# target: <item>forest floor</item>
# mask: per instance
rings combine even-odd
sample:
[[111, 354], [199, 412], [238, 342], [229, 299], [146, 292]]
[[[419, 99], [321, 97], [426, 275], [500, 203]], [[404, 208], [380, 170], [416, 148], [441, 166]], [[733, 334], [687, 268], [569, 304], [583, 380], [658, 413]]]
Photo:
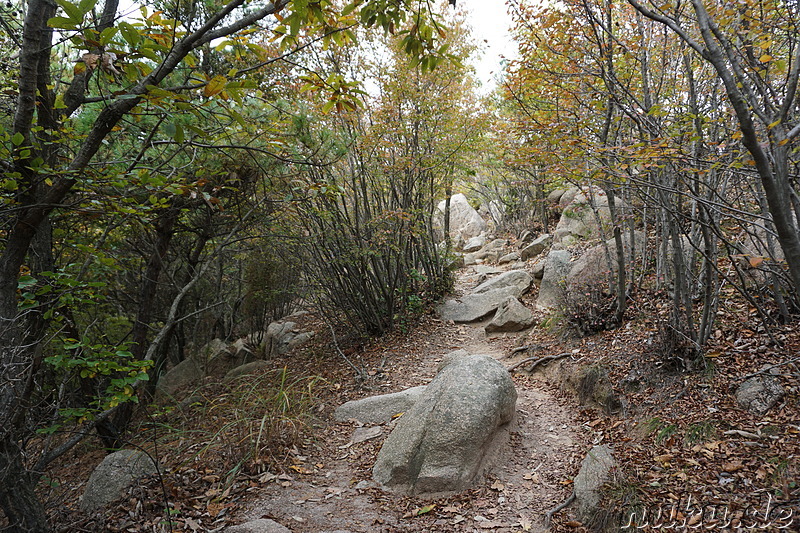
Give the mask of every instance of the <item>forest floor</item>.
[[[312, 314], [303, 318], [320, 332], [313, 343], [275, 360], [285, 416], [272, 420], [273, 436], [264, 431], [263, 404], [250, 404], [218, 383], [209, 383], [200, 391], [203, 400], [173, 409], [150, 410], [134, 443], [160, 458], [165, 474], [133, 488], [124, 500], [102, 513], [87, 517], [77, 510], [77, 497], [103, 453], [90, 441], [59, 462], [47, 495], [56, 531], [217, 531], [229, 525], [269, 517], [295, 532], [494, 531], [501, 532], [544, 531], [544, 515], [569, 497], [582, 459], [593, 445], [610, 443], [620, 464], [604, 496], [609, 513], [664, 509], [680, 522], [698, 505], [728, 510], [733, 518], [747, 516], [768, 531], [790, 521], [789, 530], [797, 530], [800, 519], [785, 519], [800, 503], [800, 417], [798, 407], [800, 330], [792, 326], [774, 327], [768, 335], [745, 304], [723, 290], [720, 320], [703, 366], [687, 371], [665, 353], [661, 324], [668, 305], [659, 293], [635, 295], [623, 327], [580, 339], [539, 325], [523, 333], [485, 336], [482, 323], [463, 325], [443, 322], [430, 313], [386, 336], [359, 344], [341, 335], [337, 344], [367, 378], [360, 380], [338, 354], [324, 323]], [[371, 469], [389, 427], [366, 433], [352, 424], [333, 422], [333, 410], [346, 401], [429, 383], [442, 356], [458, 348], [491, 355], [508, 367], [530, 355], [572, 354], [534, 374], [521, 367], [512, 374], [518, 392], [517, 421], [508, 450], [498, 468], [474, 489], [450, 498], [429, 501], [383, 492], [371, 480]], [[753, 416], [737, 407], [731, 393], [744, 377], [776, 363], [787, 395], [763, 417]], [[570, 370], [582, 366], [603, 368], [622, 405], [612, 413], [580, 402], [554, 368]], [[554, 515], [551, 531], [586, 531], [570, 507]], [[476, 286], [481, 279], [472, 267], [461, 270], [456, 291]], [[719, 520], [705, 515], [702, 523], [722, 531]], [[536, 289], [523, 298], [532, 309]], [[255, 387], [264, 387], [264, 381], [244, 381]], [[513, 353], [522, 344], [532, 349]], [[664, 528], [651, 522], [649, 530]]]

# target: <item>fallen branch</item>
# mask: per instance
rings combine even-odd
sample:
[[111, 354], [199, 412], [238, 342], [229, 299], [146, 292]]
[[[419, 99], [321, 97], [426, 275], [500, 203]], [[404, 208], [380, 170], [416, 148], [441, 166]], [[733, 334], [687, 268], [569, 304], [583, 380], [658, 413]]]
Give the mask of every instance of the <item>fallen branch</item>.
[[570, 505], [576, 498], [575, 492], [573, 491], [569, 498], [546, 513], [545, 518], [545, 527], [549, 528], [553, 515]]
[[541, 357], [530, 357], [516, 363], [507, 369], [509, 372], [513, 372], [517, 368], [523, 365], [532, 361], [533, 362], [527, 371], [531, 371], [540, 364], [560, 359], [564, 357], [572, 355], [571, 351], [559, 354]]

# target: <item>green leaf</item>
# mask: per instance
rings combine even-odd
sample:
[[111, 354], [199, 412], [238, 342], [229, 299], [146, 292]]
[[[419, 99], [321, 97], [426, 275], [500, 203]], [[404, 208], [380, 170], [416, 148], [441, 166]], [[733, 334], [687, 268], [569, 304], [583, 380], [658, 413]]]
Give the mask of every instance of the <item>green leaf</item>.
[[78, 23], [82, 22], [85, 12], [79, 6], [72, 3], [66, 0], [56, 0], [56, 2], [63, 10], [70, 20], [71, 19], [74, 23]]
[[183, 143], [185, 138], [184, 130], [180, 123], [176, 123], [175, 125], [175, 129], [174, 140], [178, 143]]
[[141, 35], [131, 24], [127, 22], [121, 21], [118, 26], [123, 38], [127, 43], [133, 47], [139, 43], [141, 39]]
[[16, 146], [20, 146], [24, 140], [24, 136], [19, 132], [18, 132], [16, 133], [15, 133], [11, 140], [13, 145]]
[[119, 31], [118, 27], [111, 27], [104, 29], [100, 35], [100, 44], [104, 46], [111, 42]]
[[73, 30], [76, 29], [80, 21], [77, 22], [72, 19], [59, 16], [56, 16], [49, 19], [47, 23], [48, 27], [59, 29], [69, 29]]
[[79, 8], [83, 13], [87, 13], [92, 10], [95, 6], [97, 2], [97, 0], [81, 0], [79, 4]]

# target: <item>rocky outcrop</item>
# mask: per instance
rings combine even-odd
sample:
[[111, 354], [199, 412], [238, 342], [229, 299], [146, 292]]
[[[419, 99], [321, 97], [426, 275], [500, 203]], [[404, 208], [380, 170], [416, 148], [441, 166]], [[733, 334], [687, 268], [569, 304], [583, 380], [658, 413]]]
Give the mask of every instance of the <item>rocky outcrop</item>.
[[483, 248], [486, 244], [486, 238], [484, 235], [481, 235], [470, 238], [464, 245], [463, 250], [466, 253], [470, 253], [477, 252]]
[[151, 457], [142, 451], [125, 449], [117, 451], [106, 456], [91, 474], [80, 502], [81, 511], [91, 512], [102, 508], [123, 496], [125, 490], [146, 476], [158, 473], [158, 467]]
[[[604, 191], [596, 187], [585, 187], [580, 189], [574, 188], [567, 191], [560, 199], [560, 205], [563, 209], [560, 219], [553, 235], [554, 242], [569, 246], [583, 240], [600, 238], [604, 235], [610, 235], [610, 229], [611, 216], [609, 207], [608, 198]], [[627, 207], [622, 200], [617, 198], [615, 202], [619, 210], [623, 210]]]
[[515, 297], [509, 296], [498, 307], [495, 315], [490, 323], [485, 326], [485, 330], [487, 333], [520, 331], [533, 325], [534, 319], [533, 313], [527, 308]]
[[508, 428], [515, 412], [516, 391], [507, 370], [493, 358], [482, 354], [455, 358], [442, 369], [427, 387], [417, 403], [402, 417], [381, 448], [373, 472], [374, 479], [386, 488], [403, 493], [431, 497], [447, 495], [468, 489], [490, 465], [493, 455], [508, 437]]
[[363, 424], [381, 424], [390, 422], [396, 415], [404, 413], [411, 409], [417, 402], [425, 390], [426, 386], [418, 386], [394, 393], [375, 396], [349, 401], [337, 408], [334, 413], [335, 420], [342, 422], [353, 419]]
[[[608, 287], [608, 272], [616, 273], [618, 269], [616, 253], [616, 244], [614, 239], [610, 239], [604, 244], [599, 244], [590, 248], [584, 252], [573, 262], [565, 279], [567, 287], [584, 287], [592, 285], [605, 284], [607, 288], [611, 289], [615, 287]], [[634, 247], [636, 255], [641, 255], [644, 248], [645, 238], [643, 232], [635, 232]], [[623, 242], [625, 257], [630, 259], [632, 251], [629, 234], [626, 233]]]

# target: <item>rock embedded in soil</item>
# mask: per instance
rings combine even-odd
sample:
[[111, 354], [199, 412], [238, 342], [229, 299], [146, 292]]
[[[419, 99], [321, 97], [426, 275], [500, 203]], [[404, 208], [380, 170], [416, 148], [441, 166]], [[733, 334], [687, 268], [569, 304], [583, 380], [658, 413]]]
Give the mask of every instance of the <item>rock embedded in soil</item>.
[[758, 416], [762, 416], [780, 400], [784, 396], [785, 392], [778, 379], [770, 375], [758, 375], [750, 378], [743, 382], [738, 388], [735, 393], [736, 400], [740, 407]]
[[384, 487], [401, 493], [427, 497], [436, 497], [456, 493], [470, 488], [491, 465], [508, 438], [508, 429], [514, 415], [517, 395], [513, 382], [505, 368], [489, 355], [471, 355], [456, 358], [436, 375], [416, 404], [401, 418], [381, 449], [373, 469], [373, 478]]
[[611, 473], [616, 464], [611, 448], [607, 445], [601, 445], [591, 448], [582, 462], [578, 475], [574, 479], [574, 492], [576, 500], [578, 518], [585, 524], [596, 523], [599, 519], [599, 514], [604, 511], [600, 508], [601, 488], [611, 480]]
[[369, 397], [347, 402], [335, 410], [334, 419], [339, 422], [344, 422], [353, 419], [363, 424], [381, 424], [390, 422], [395, 415], [408, 411], [418, 401], [426, 387], [422, 386], [417, 386], [399, 392]]
[[80, 502], [81, 511], [91, 512], [104, 507], [110, 503], [123, 496], [125, 490], [146, 476], [158, 473], [158, 469], [152, 458], [142, 451], [125, 449], [117, 451], [106, 456], [91, 474]]

